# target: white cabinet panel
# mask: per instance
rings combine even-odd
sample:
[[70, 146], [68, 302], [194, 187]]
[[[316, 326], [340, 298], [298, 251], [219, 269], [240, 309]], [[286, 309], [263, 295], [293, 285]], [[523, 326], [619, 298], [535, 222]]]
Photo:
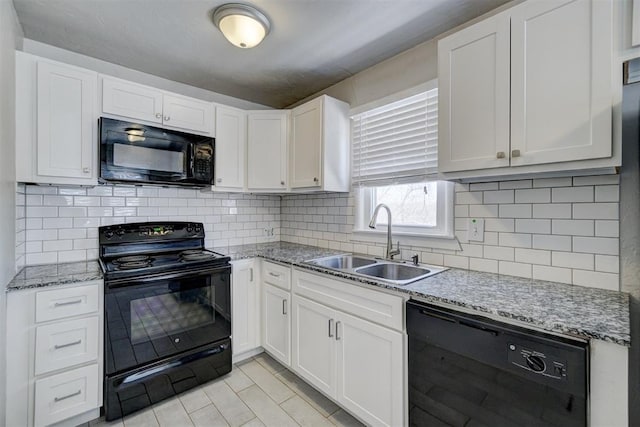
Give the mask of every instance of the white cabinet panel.
[[640, 45], [640, 0], [633, 0], [632, 7], [632, 34], [631, 45], [636, 46]]
[[286, 266], [266, 261], [262, 265], [262, 275], [264, 283], [267, 283], [280, 288], [284, 290], [291, 290], [291, 267]]
[[402, 333], [394, 331], [340, 312], [337, 318], [336, 331], [338, 363], [337, 386], [337, 400], [347, 409], [357, 414], [369, 425], [392, 426], [403, 425], [404, 414], [403, 383], [404, 367], [403, 350], [404, 342]]
[[97, 364], [95, 364], [52, 376], [36, 381], [35, 386], [35, 410], [34, 423], [36, 427], [50, 425], [82, 413], [100, 406], [98, 389], [100, 372]]
[[291, 188], [318, 187], [322, 186], [322, 175], [323, 111], [322, 98], [318, 98], [292, 110], [291, 159]]
[[191, 132], [193, 131], [206, 134], [211, 134], [213, 125], [214, 117], [213, 104], [209, 102], [201, 101], [195, 99], [171, 95], [165, 93], [163, 99], [163, 126]]
[[287, 141], [288, 111], [257, 111], [248, 113], [248, 142], [247, 146], [248, 152], [247, 168], [248, 176], [248, 188], [258, 190], [287, 190]]
[[84, 286], [78, 286], [60, 289], [38, 291], [35, 296], [36, 312], [35, 318], [37, 323], [97, 312], [99, 309], [99, 297], [100, 289], [99, 282], [90, 282], [91, 284]]
[[336, 312], [325, 306], [296, 295], [294, 299], [293, 309], [292, 330], [293, 334], [292, 367], [297, 373], [315, 387], [330, 396], [336, 396], [336, 376], [337, 370], [335, 349], [336, 345], [335, 334], [335, 326]]
[[509, 166], [509, 52], [510, 24], [508, 15], [501, 13], [443, 39], [438, 42], [439, 94], [439, 122], [438, 167], [440, 172], [448, 172]]
[[56, 370], [91, 361], [98, 360], [98, 335], [99, 321], [97, 316], [93, 316], [70, 321], [52, 323], [36, 327], [35, 350], [35, 375], [39, 375]]
[[217, 106], [216, 109], [215, 172], [215, 187], [217, 187], [241, 190], [245, 187], [246, 139], [246, 113], [240, 110], [225, 107]]
[[157, 123], [162, 123], [163, 103], [163, 91], [113, 78], [103, 77], [102, 82], [102, 109], [104, 113], [112, 114], [126, 117], [134, 119]]
[[611, 78], [612, 2], [607, 1], [579, 0], [525, 2], [511, 10], [511, 80], [512, 84], [511, 105], [511, 166], [525, 165], [610, 157], [612, 152], [611, 135], [611, 105], [612, 101]]
[[95, 115], [97, 80], [97, 74], [90, 71], [38, 60], [37, 69], [37, 126], [36, 130], [37, 150], [31, 155], [37, 155], [37, 165], [36, 174], [41, 176], [58, 177], [91, 180], [95, 179], [94, 156], [97, 152], [97, 136]]
[[232, 267], [232, 320], [233, 354], [235, 356], [254, 349], [260, 346], [259, 317], [260, 310], [257, 273], [254, 260], [242, 260], [233, 262]]
[[291, 360], [291, 331], [290, 312], [291, 302], [290, 293], [265, 283], [263, 284], [262, 307], [262, 345], [264, 349], [286, 366], [290, 366]]

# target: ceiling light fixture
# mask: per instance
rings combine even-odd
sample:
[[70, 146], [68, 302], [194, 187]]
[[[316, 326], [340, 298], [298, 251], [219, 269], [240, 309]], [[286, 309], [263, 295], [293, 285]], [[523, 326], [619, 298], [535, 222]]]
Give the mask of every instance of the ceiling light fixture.
[[270, 23], [267, 17], [261, 12], [252, 6], [236, 3], [228, 3], [220, 6], [214, 10], [212, 18], [215, 25], [223, 34], [228, 41], [234, 45], [241, 48], [251, 48], [257, 46], [266, 36], [270, 30]]

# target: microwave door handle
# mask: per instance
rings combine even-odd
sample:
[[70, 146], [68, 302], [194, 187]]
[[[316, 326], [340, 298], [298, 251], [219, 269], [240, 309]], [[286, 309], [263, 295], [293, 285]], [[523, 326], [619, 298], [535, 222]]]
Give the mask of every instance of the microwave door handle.
[[188, 146], [189, 154], [188, 152], [189, 162], [189, 167], [187, 171], [187, 178], [190, 178], [195, 177], [194, 159], [195, 155], [195, 151], [194, 144], [189, 142]]

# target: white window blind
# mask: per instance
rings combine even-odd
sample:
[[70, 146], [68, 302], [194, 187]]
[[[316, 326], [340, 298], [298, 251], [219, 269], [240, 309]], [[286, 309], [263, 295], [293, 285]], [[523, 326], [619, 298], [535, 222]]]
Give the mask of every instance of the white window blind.
[[352, 118], [352, 181], [355, 186], [377, 186], [397, 183], [420, 182], [430, 179], [437, 173], [437, 145], [438, 93], [436, 88], [426, 92], [397, 101], [354, 116]]

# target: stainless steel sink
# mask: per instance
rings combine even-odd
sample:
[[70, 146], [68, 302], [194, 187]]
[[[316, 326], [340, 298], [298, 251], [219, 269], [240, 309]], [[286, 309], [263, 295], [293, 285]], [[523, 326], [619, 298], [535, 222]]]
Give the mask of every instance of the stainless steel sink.
[[329, 268], [343, 270], [348, 270], [374, 264], [378, 261], [374, 259], [366, 258], [348, 254], [344, 255], [337, 255], [308, 261], [308, 262]]
[[314, 259], [307, 261], [308, 263], [361, 276], [368, 277], [401, 286], [432, 276], [448, 269], [446, 268], [427, 265], [414, 265], [404, 262], [370, 258], [351, 254], [342, 254], [333, 256]]

